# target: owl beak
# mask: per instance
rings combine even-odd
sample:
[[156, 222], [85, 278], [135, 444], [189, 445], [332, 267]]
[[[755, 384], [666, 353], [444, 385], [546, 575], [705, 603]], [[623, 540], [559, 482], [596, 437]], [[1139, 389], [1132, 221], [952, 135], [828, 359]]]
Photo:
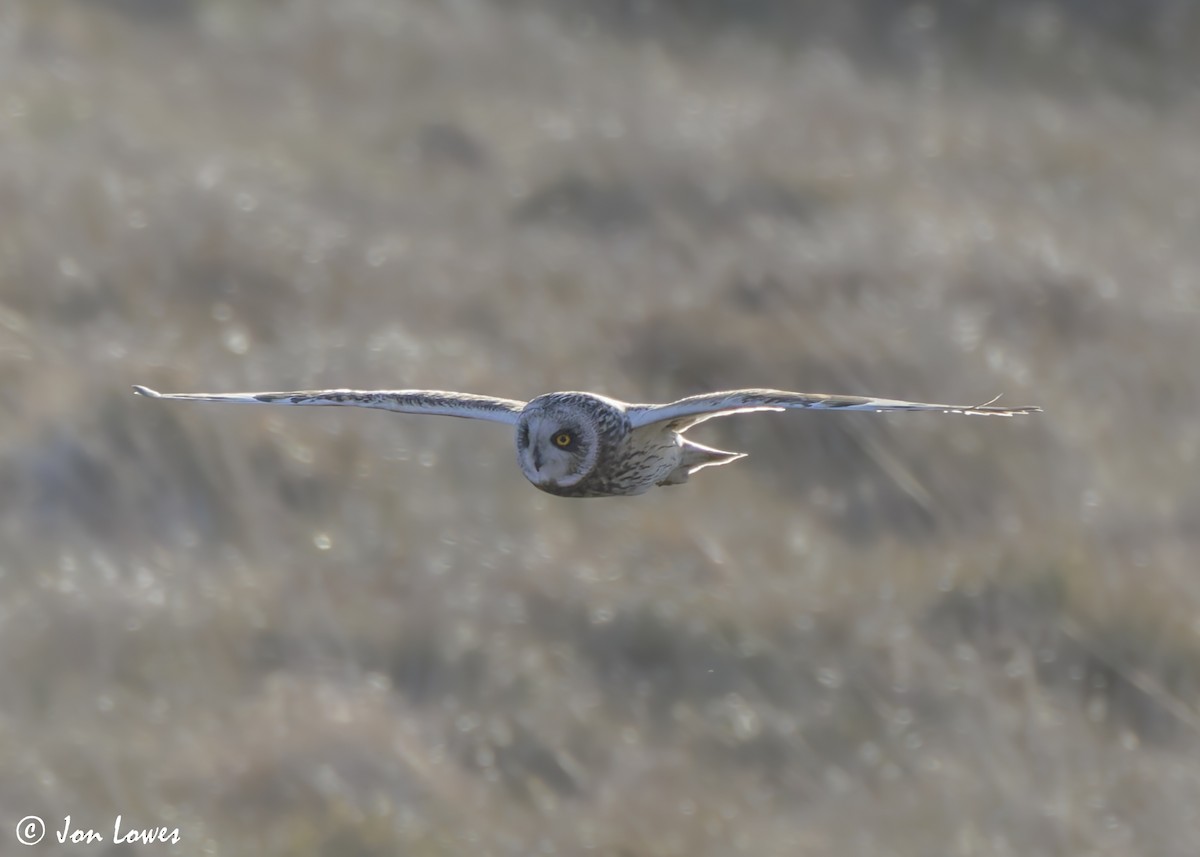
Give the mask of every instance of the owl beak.
[[542, 467], [542, 457], [540, 448], [535, 446], [531, 451], [533, 464], [535, 471], [540, 471]]

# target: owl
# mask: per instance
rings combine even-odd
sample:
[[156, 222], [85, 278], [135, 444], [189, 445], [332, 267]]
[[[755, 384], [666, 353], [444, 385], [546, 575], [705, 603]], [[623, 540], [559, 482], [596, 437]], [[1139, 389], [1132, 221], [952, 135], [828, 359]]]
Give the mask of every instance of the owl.
[[1039, 407], [1006, 408], [993, 406], [995, 399], [980, 405], [961, 406], [864, 397], [799, 393], [765, 389], [749, 389], [701, 394], [662, 404], [633, 404], [586, 392], [547, 392], [527, 402], [454, 392], [418, 390], [332, 390], [214, 394], [165, 394], [137, 385], [134, 392], [149, 398], [235, 403], [366, 407], [406, 413], [439, 415], [498, 422], [514, 426], [518, 462], [524, 476], [538, 489], [562, 497], [598, 497], [640, 495], [656, 486], [680, 485], [703, 468], [731, 463], [746, 454], [720, 450], [697, 443], [683, 436], [688, 429], [711, 418], [743, 413], [797, 409], [856, 411], [931, 411], [977, 415], [1013, 416], [1039, 412]]

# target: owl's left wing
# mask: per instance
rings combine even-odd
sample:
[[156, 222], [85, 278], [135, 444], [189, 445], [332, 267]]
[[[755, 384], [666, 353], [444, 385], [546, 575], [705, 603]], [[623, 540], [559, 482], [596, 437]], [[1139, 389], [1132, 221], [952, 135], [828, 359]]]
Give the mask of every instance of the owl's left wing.
[[328, 406], [351, 406], [381, 409], [404, 413], [438, 415], [516, 424], [525, 402], [456, 392], [424, 390], [359, 390], [341, 389], [283, 392], [261, 392], [218, 394], [163, 394], [145, 387], [134, 385], [135, 392], [147, 398], [203, 401], [229, 403]]
[[1039, 412], [1041, 407], [1006, 408], [993, 406], [995, 400], [972, 406], [926, 403], [867, 397], [801, 393], [764, 389], [746, 389], [696, 395], [661, 405], [629, 405], [627, 412], [634, 428], [660, 422], [670, 422], [675, 430], [682, 431], [700, 422], [716, 417], [739, 413], [796, 409], [859, 411], [930, 411], [978, 415], [1009, 416]]

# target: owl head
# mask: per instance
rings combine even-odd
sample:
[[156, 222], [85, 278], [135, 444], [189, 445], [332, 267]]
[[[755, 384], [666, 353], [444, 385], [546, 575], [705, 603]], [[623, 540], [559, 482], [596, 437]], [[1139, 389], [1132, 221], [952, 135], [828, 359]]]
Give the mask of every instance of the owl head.
[[628, 430], [628, 422], [618, 404], [587, 393], [552, 393], [533, 399], [523, 409], [517, 424], [516, 441], [519, 465], [526, 478], [537, 487], [552, 493], [569, 493], [595, 471], [607, 452], [614, 448]]

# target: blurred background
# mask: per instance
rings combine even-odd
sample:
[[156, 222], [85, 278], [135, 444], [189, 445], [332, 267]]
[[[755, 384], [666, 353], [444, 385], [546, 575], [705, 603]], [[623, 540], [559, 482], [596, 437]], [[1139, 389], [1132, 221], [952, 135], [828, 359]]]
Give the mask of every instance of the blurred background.
[[[0, 14], [0, 838], [12, 854], [16, 820], [31, 813], [81, 828], [179, 826], [178, 854], [365, 855], [1144, 855], [1192, 857], [1200, 837], [1200, 328], [1200, 6], [1188, 0], [844, 0], [620, 0], [5, 0]], [[938, 415], [768, 414], [713, 421], [695, 438], [752, 455], [679, 487], [632, 499], [567, 501], [536, 492], [518, 472], [511, 433], [494, 425], [342, 409], [245, 408], [136, 400], [130, 383], [186, 392], [331, 387], [444, 388], [526, 399], [553, 389], [588, 389], [640, 402], [739, 386], [1045, 406], [1041, 416], [997, 421]], [[49, 836], [39, 854], [81, 853]]]

